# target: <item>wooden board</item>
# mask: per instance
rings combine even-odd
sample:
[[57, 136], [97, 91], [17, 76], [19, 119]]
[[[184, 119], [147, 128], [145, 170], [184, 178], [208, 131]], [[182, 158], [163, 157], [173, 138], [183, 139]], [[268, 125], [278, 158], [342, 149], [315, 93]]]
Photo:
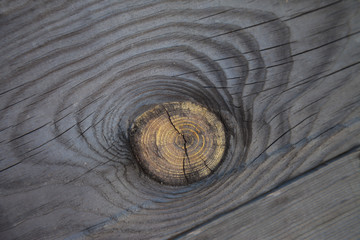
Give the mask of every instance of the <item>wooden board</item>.
[[338, 157], [303, 174], [292, 181], [256, 198], [250, 202], [238, 207], [232, 211], [223, 214], [178, 236], [179, 239], [278, 239], [357, 239], [360, 234], [360, 198], [359, 151], [352, 154]]
[[[224, 224], [230, 211], [236, 209], [234, 216], [260, 196], [264, 199], [274, 197], [272, 190], [300, 176], [342, 154], [360, 148], [360, 27], [359, 0], [342, 1], [245, 1], [231, 0], [193, 1], [156, 0], [117, 1], [113, 0], [55, 1], [2, 0], [0, 7], [0, 239], [159, 239], [182, 236], [203, 223], [221, 224], [222, 219], [213, 220], [224, 213]], [[139, 167], [131, 151], [128, 132], [133, 120], [148, 107], [163, 102], [191, 101], [206, 106], [217, 115], [224, 125], [228, 144], [222, 163], [210, 177], [186, 186], [166, 186], [148, 178]], [[293, 213], [296, 204], [307, 204], [306, 193], [299, 202], [292, 199], [264, 212], [264, 221], [270, 221], [277, 210], [284, 208], [283, 216]], [[348, 162], [344, 162], [335, 173], [339, 188], [346, 185], [342, 178]], [[273, 225], [283, 223], [278, 232], [294, 229], [293, 222], [280, 221]], [[339, 216], [334, 218], [334, 226], [341, 227], [350, 219]], [[304, 225], [304, 236], [314, 236], [310, 225]], [[305, 186], [300, 179], [291, 191], [295, 193]], [[348, 212], [351, 218], [358, 214], [344, 207], [339, 213]], [[334, 215], [325, 209], [320, 218]], [[353, 200], [359, 194], [358, 189], [350, 193]], [[319, 185], [317, 192], [328, 191]], [[357, 231], [345, 237], [356, 237]], [[309, 206], [305, 212], [318, 208]], [[236, 218], [235, 224], [245, 220]], [[327, 178], [319, 174], [320, 181]], [[316, 176], [308, 181], [318, 181]]]

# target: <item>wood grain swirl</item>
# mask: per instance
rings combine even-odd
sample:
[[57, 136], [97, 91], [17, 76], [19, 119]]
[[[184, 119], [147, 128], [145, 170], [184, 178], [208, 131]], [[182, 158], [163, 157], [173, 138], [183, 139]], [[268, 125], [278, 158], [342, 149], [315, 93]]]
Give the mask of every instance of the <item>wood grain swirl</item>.
[[[60, 1], [12, 1], [2, 0], [0, 6], [0, 239], [158, 239], [189, 236], [202, 224], [216, 221], [219, 216], [263, 197], [273, 189], [352, 149], [358, 150], [360, 144], [359, 43], [360, 23], [359, 1], [238, 1], [224, 0], [206, 1], [146, 0], [124, 1], [106, 0]], [[182, 149], [177, 171], [181, 170], [180, 184], [162, 184], [149, 175], [137, 161], [131, 139], [131, 129], [138, 116], [154, 107], [177, 102], [189, 102], [208, 109], [222, 125], [224, 136], [217, 132], [219, 140], [225, 138], [225, 152], [203, 153], [207, 156], [217, 155], [194, 172], [202, 177], [196, 179], [188, 170]], [[161, 109], [163, 121], [159, 124], [180, 147], [184, 142], [185, 130], [167, 105], [168, 113], [179, 134]], [[173, 147], [169, 154], [176, 152]]]

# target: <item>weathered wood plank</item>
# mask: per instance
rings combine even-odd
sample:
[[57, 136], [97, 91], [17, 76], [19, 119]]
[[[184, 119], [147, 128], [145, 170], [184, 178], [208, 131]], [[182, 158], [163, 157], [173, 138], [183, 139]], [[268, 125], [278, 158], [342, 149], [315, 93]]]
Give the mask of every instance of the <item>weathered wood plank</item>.
[[[360, 146], [360, 50], [359, 46], [360, 25], [359, 2], [355, 0], [347, 1], [258, 1], [216, 0], [212, 1], [140, 0], [133, 1], [97, 0], [71, 1], [3, 1], [0, 7], [0, 237], [7, 239], [133, 239], [164, 238], [182, 233], [223, 213], [243, 205], [338, 155]], [[150, 179], [142, 172], [131, 153], [128, 130], [135, 117], [150, 105], [172, 101], [190, 101], [206, 106], [219, 116], [224, 125], [229, 145], [221, 165], [211, 176], [196, 183], [177, 187], [163, 185]]]
[[302, 175], [289, 184], [281, 186], [245, 205], [237, 209], [212, 220], [186, 233], [179, 235], [178, 238], [183, 239], [285, 239], [358, 239], [360, 235], [360, 180], [359, 167], [360, 151], [337, 158]]

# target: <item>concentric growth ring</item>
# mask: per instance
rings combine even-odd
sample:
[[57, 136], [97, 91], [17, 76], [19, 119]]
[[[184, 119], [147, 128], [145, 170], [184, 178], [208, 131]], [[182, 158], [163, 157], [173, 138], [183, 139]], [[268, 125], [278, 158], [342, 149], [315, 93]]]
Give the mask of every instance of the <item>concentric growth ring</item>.
[[197, 181], [211, 174], [221, 161], [225, 151], [226, 138], [223, 124], [214, 113], [211, 112], [204, 107], [190, 102], [172, 102], [158, 105], [138, 116], [135, 120], [130, 130], [131, 142], [133, 152], [142, 168], [152, 177], [163, 183], [173, 185], [182, 185]]

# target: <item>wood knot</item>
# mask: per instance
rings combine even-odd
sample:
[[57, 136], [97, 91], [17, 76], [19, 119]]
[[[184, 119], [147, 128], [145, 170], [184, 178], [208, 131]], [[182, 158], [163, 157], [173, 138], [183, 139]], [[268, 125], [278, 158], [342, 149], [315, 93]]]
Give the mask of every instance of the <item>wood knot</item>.
[[133, 152], [142, 169], [153, 178], [165, 184], [174, 185], [183, 185], [197, 181], [204, 178], [212, 173], [220, 163], [225, 151], [226, 138], [223, 124], [216, 115], [204, 107], [191, 102], [171, 102], [158, 105], [144, 112], [135, 119], [130, 130], [130, 139]]

